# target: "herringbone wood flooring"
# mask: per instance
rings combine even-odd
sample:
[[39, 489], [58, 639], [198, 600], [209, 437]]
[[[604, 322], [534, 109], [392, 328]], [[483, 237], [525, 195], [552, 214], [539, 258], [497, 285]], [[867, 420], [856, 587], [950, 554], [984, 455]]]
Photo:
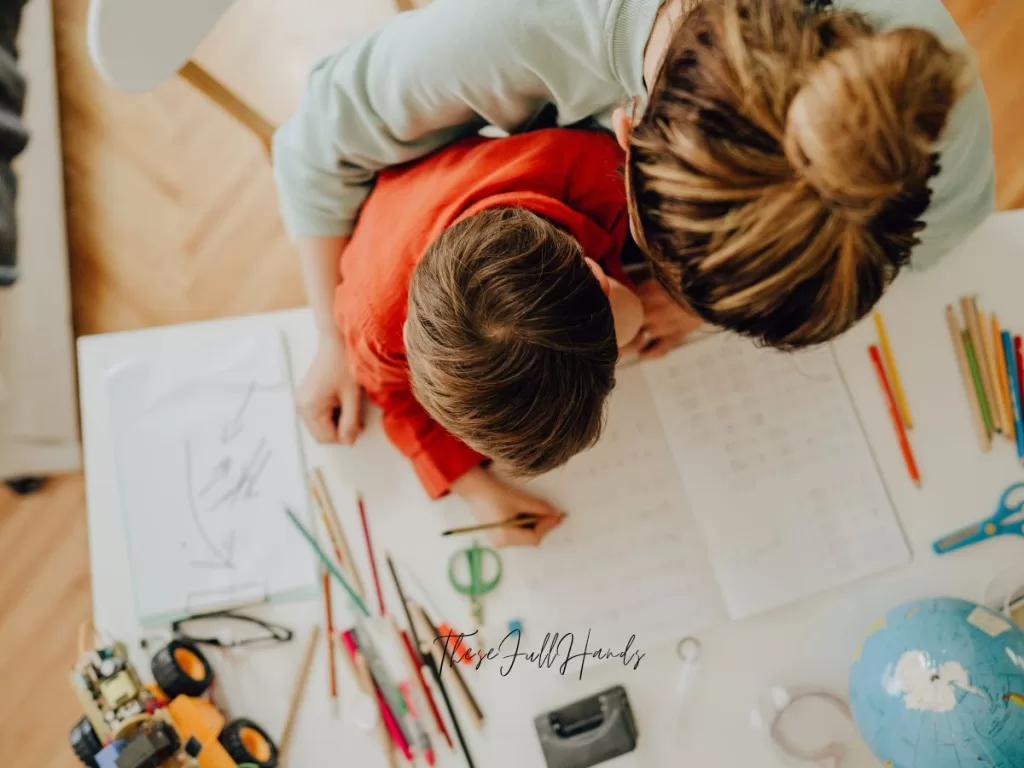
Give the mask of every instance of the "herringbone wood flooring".
[[[295, 306], [303, 300], [295, 256], [278, 223], [270, 168], [258, 142], [177, 78], [148, 94], [131, 96], [108, 89], [88, 64], [83, 32], [87, 0], [54, 0], [60, 85], [75, 325], [79, 334], [119, 330]], [[0, 739], [10, 762], [41, 768], [76, 765], [64, 742], [67, 727], [79, 715], [64, 675], [75, 654], [75, 629], [91, 612], [83, 480], [78, 476], [56, 479], [44, 493], [21, 500], [0, 487]], [[394, 12], [388, 0], [239, 0], [198, 54], [199, 60], [276, 122], [285, 118], [296, 103], [305, 73], [315, 58], [367, 30]], [[1024, 67], [1024, 5], [1017, 0], [947, 0], [978, 53], [995, 120], [1000, 208], [1015, 208], [1024, 205], [1024, 141], [1018, 128], [1024, 118], [1024, 92], [1018, 86]]]

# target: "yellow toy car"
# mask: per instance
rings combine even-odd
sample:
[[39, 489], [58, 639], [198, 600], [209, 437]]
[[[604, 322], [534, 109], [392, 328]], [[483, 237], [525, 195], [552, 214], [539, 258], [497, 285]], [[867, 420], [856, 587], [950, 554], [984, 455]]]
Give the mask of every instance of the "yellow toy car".
[[195, 644], [176, 638], [154, 655], [151, 666], [155, 684], [143, 685], [129, 659], [123, 642], [84, 652], [69, 676], [85, 715], [71, 729], [69, 741], [76, 756], [87, 768], [276, 768], [278, 761], [277, 747], [265, 731], [252, 721], [242, 718], [229, 722], [205, 695], [214, 679], [210, 664]]

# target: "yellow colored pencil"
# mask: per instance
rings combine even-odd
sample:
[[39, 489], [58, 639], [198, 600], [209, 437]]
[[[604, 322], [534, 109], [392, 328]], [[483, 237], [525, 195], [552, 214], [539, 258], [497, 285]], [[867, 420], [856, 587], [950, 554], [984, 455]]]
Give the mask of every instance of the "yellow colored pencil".
[[1001, 354], [1002, 346], [1001, 328], [994, 312], [991, 317], [993, 344], [997, 368], [998, 384], [1000, 391], [1000, 398], [1003, 408], [1003, 434], [1011, 441], [1016, 441], [1015, 426], [1012, 411], [1012, 403], [1009, 385], [1009, 378], [1006, 363], [1005, 355]]
[[904, 424], [908, 429], [913, 427], [911, 417], [902, 386], [897, 370], [885, 327], [880, 313], [876, 311], [873, 315], [879, 338], [880, 346], [892, 386], [899, 412]]

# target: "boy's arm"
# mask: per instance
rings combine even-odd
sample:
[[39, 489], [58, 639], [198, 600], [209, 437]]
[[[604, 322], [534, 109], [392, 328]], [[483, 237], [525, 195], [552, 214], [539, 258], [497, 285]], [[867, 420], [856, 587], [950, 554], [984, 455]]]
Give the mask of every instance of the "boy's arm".
[[[400, 14], [360, 41], [321, 61], [311, 73], [297, 113], [274, 134], [273, 161], [283, 218], [292, 236], [333, 237], [349, 234], [377, 170], [416, 159], [488, 123], [510, 129], [526, 121], [551, 98], [529, 61], [550, 61], [549, 41], [545, 37], [540, 11], [513, 0], [441, 0], [422, 9]], [[589, 33], [573, 24], [560, 34], [584, 37]], [[568, 11], [557, 7], [543, 13], [563, 18]], [[553, 5], [577, 6], [569, 1]]]

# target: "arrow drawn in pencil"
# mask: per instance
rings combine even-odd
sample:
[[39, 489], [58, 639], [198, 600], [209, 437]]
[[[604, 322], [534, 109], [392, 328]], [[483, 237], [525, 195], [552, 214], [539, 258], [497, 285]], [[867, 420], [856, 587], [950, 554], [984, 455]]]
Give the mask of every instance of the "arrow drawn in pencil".
[[214, 562], [199, 561], [193, 564], [217, 567], [222, 567], [231, 569], [235, 567], [233, 560], [235, 537], [235, 532], [231, 531], [227, 541], [226, 552], [218, 548], [211, 539], [204, 527], [194, 500], [192, 470], [191, 442], [186, 439], [185, 444], [186, 476], [186, 488], [191, 515], [194, 523], [202, 541], [213, 556]]

